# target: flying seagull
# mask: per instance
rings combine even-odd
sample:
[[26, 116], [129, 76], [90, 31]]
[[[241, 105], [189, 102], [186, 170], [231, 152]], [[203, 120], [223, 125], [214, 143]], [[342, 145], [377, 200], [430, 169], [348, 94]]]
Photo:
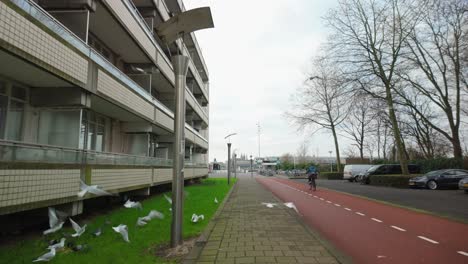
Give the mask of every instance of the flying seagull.
[[172, 199], [165, 194], [164, 195], [165, 199], [170, 203], [168, 204], [172, 204]]
[[55, 250], [63, 248], [65, 245], [65, 240], [67, 239], [63, 238], [62, 238], [59, 243], [55, 243], [55, 244], [49, 246], [47, 249], [52, 250], [53, 247]]
[[140, 202], [134, 202], [129, 199], [125, 202], [124, 207], [129, 208], [137, 208], [141, 210], [142, 210], [142, 206]]
[[298, 214], [299, 212], [295, 205], [293, 204], [295, 203], [289, 202], [283, 204], [286, 206], [286, 207], [294, 209]]
[[193, 214], [191, 220], [194, 224], [195, 223], [199, 221], [200, 220], [204, 220], [204, 215], [198, 215], [198, 216], [195, 214]]
[[156, 218], [161, 219], [165, 218], [164, 217], [164, 215], [160, 212], [156, 210], [151, 210], [149, 214], [143, 218], [145, 221], [149, 221]]
[[71, 225], [72, 223], [72, 228], [74, 229], [76, 233], [71, 235], [73, 236], [71, 237], [78, 237], [80, 236], [85, 232], [87, 224], [86, 226], [86, 224], [82, 227], [81, 227], [75, 222], [70, 218], [69, 218]]
[[263, 202], [262, 204], [267, 206], [268, 208], [272, 208], [278, 204], [274, 203], [267, 203]]
[[116, 227], [111, 227], [115, 230], [114, 231], [121, 234], [124, 240], [124, 241], [129, 242], [130, 242], [128, 236], [128, 229], [126, 225], [120, 224], [120, 225]]
[[147, 224], [147, 223], [144, 218], [145, 217], [138, 217], [137, 222], [137, 226], [143, 226]]
[[49, 224], [50, 228], [49, 229], [44, 231], [43, 234], [45, 235], [56, 232], [57, 231], [61, 229], [64, 223], [64, 221], [62, 221], [57, 217], [57, 213], [55, 209], [51, 207], [49, 207], [48, 210], [49, 220]]
[[215, 196], [214, 203], [218, 204], [218, 201], [216, 197]]
[[77, 196], [81, 198], [85, 196], [87, 192], [95, 195], [98, 196], [111, 196], [114, 194], [105, 191], [99, 188], [98, 185], [89, 185], [91, 186], [86, 185], [83, 181], [81, 181], [81, 185], [80, 187], [81, 191], [77, 193]]
[[43, 255], [39, 257], [35, 260], [33, 262], [45, 261], [49, 261], [53, 258], [54, 258], [56, 254], [56, 250], [57, 249], [53, 248], [47, 253], [46, 253]]

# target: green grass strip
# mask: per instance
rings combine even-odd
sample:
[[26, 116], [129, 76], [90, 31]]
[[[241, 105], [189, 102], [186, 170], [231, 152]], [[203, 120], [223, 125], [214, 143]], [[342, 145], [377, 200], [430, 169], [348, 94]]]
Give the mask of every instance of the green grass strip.
[[[54, 263], [64, 263], [68, 264], [77, 263], [172, 263], [167, 260], [159, 258], [154, 254], [158, 245], [168, 244], [170, 240], [171, 220], [170, 204], [165, 199], [162, 193], [142, 201], [143, 210], [129, 209], [122, 207], [114, 210], [105, 215], [101, 215], [81, 221], [74, 218], [80, 225], [87, 224], [86, 232], [79, 238], [67, 238], [67, 242], [72, 241], [77, 244], [85, 244], [89, 245], [89, 250], [81, 252], [74, 252], [68, 249], [58, 252], [55, 258], [49, 262]], [[185, 187], [186, 196], [184, 202], [184, 210], [183, 215], [184, 219], [183, 234], [184, 238], [191, 238], [199, 235], [205, 228], [232, 186], [228, 186], [226, 179], [210, 178], [204, 180], [199, 184]], [[0, 247], [0, 263], [28, 263], [47, 252], [48, 241], [61, 238], [63, 233], [74, 233], [68, 220], [64, 228], [56, 233], [44, 236], [40, 233], [35, 236]], [[158, 210], [165, 215], [164, 219], [154, 219], [145, 226], [141, 227], [136, 226], [137, 218], [148, 214], [152, 210]], [[112, 227], [121, 224], [128, 225], [130, 243], [126, 243], [119, 234], [113, 231]], [[190, 220], [193, 213], [205, 215], [205, 220], [193, 224]], [[91, 234], [100, 226], [104, 226], [102, 236], [95, 237]], [[105, 225], [106, 218], [110, 221], [112, 225]], [[214, 202], [215, 196], [219, 202]], [[169, 197], [171, 193], [166, 193]]]

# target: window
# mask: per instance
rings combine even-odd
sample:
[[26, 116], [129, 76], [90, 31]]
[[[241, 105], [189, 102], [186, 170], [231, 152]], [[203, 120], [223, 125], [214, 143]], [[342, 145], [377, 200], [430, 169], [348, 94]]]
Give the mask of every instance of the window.
[[81, 109], [62, 109], [58, 110], [50, 109], [44, 109], [40, 111], [39, 118], [39, 122], [38, 141], [40, 144], [53, 145], [74, 148], [78, 148], [80, 125], [80, 113]]
[[81, 127], [80, 131], [79, 144], [80, 148], [91, 150], [99, 151], [101, 152], [105, 150], [105, 135], [107, 119], [104, 117], [89, 110], [83, 110]]
[[5, 139], [19, 141], [22, 139], [24, 112], [25, 107], [27, 98], [27, 91], [25, 88], [14, 85], [12, 86], [5, 82], [0, 81], [0, 138]]
[[7, 112], [8, 102], [8, 98], [6, 94], [6, 87], [5, 83], [0, 82], [0, 139], [2, 139], [4, 138], [6, 123]]

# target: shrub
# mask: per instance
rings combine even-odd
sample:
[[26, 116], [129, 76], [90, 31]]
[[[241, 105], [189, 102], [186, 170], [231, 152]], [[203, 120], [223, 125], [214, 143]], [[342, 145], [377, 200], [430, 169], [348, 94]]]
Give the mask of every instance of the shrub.
[[426, 173], [430, 171], [438, 170], [443, 169], [462, 169], [464, 164], [462, 163], [464, 163], [462, 159], [448, 158], [435, 158], [437, 159], [419, 160], [413, 160], [408, 163], [413, 164], [420, 165], [421, 169], [421, 173]]
[[[463, 159], [447, 158], [436, 158], [432, 159], [428, 159], [412, 160], [407, 163], [412, 164], [419, 165], [421, 168], [421, 173], [426, 173], [430, 171], [445, 169], [468, 169], [468, 158]], [[380, 159], [380, 160], [376, 159], [371, 162], [374, 164], [399, 164], [399, 161], [392, 161]]]
[[407, 188], [409, 179], [419, 176], [420, 175], [414, 174], [410, 176], [398, 175], [371, 175], [370, 178], [370, 185], [383, 186], [392, 187], [403, 188]]
[[343, 179], [343, 173], [341, 172], [321, 172], [323, 173], [319, 173], [319, 179], [325, 179], [332, 180]]

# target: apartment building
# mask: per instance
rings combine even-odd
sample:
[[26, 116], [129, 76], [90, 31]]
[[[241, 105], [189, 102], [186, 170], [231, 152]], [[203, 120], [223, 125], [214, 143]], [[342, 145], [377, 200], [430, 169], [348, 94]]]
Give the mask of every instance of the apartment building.
[[169, 45], [163, 44], [155, 28], [175, 14], [186, 10], [181, 0], [0, 0], [0, 215], [57, 205], [68, 208], [72, 214], [81, 214], [83, 202], [76, 194], [80, 189], [80, 179], [91, 185], [98, 185], [105, 190], [116, 193], [133, 191], [148, 193], [151, 186], [172, 182], [173, 137], [175, 101], [174, 73], [170, 58], [174, 54], [184, 54], [190, 58], [186, 89], [185, 160], [185, 179], [203, 177], [208, 174], [208, 162], [209, 84], [208, 71], [194, 34], [185, 34], [183, 41]]

